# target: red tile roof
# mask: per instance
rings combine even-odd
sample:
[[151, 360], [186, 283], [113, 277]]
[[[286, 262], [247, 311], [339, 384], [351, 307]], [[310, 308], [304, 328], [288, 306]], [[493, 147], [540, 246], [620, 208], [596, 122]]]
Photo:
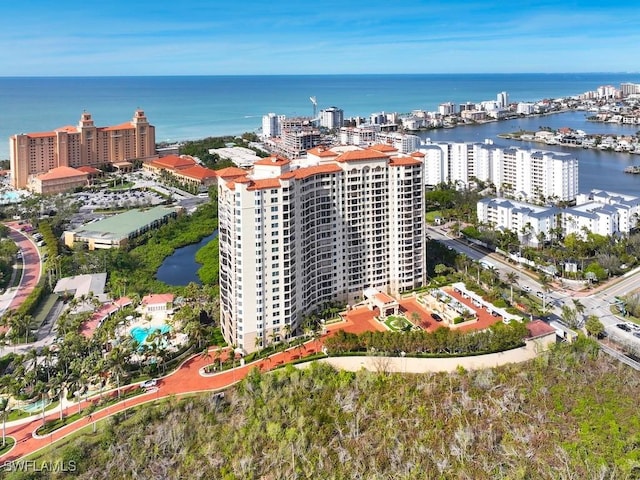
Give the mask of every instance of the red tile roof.
[[420, 165], [422, 162], [414, 158], [410, 157], [395, 157], [390, 160], [389, 166], [394, 167], [405, 166], [409, 166]]
[[98, 169], [90, 166], [80, 166], [82, 167], [78, 167], [77, 170], [89, 174], [97, 174], [101, 173], [101, 170]]
[[55, 132], [34, 132], [30, 133], [27, 133], [26, 136], [30, 138], [38, 138], [51, 137], [55, 137]]
[[193, 165], [195, 166], [180, 169], [175, 173], [198, 180], [203, 180], [215, 177], [217, 176], [215, 171], [211, 169], [197, 165]]
[[542, 336], [548, 335], [552, 333], [555, 333], [555, 329], [541, 320], [534, 320], [526, 324], [526, 327], [529, 332], [529, 338], [536, 338]]
[[79, 133], [77, 127], [73, 126], [65, 126], [55, 129], [55, 132], [77, 133]]
[[383, 292], [379, 292], [375, 294], [376, 301], [377, 300], [384, 304], [388, 304], [396, 302], [394, 298]]
[[425, 154], [421, 152], [417, 151], [416, 151], [409, 154], [413, 157], [420, 158], [424, 158], [425, 156]]
[[168, 293], [166, 294], [151, 294], [147, 295], [142, 298], [142, 304], [146, 305], [159, 304], [164, 304], [173, 302], [174, 298], [173, 294]]
[[152, 161], [150, 164], [158, 168], [162, 168], [178, 170], [179, 169], [191, 167], [196, 165], [196, 161], [189, 157], [181, 157], [173, 155], [169, 155]]
[[295, 176], [296, 179], [303, 179], [314, 175], [323, 174], [338, 173], [344, 170], [338, 165], [334, 163], [328, 163], [330, 164], [325, 164], [307, 167], [301, 168], [292, 172]]
[[389, 153], [398, 151], [398, 149], [390, 145], [386, 144], [376, 144], [369, 147], [370, 149], [375, 150], [381, 152], [389, 152]]
[[107, 131], [124, 130], [133, 128], [133, 123], [129, 121], [130, 122], [126, 122], [119, 125], [104, 127], [98, 128], [103, 131]]
[[215, 171], [217, 176], [221, 178], [228, 178], [242, 176], [246, 175], [247, 171], [240, 168], [234, 167], [228, 167]]
[[289, 160], [284, 158], [278, 157], [270, 157], [268, 158], [262, 159], [254, 162], [254, 165], [271, 166], [283, 166], [289, 164], [290, 162]]
[[336, 159], [336, 161], [341, 162], [360, 161], [382, 159], [388, 159], [389, 155], [382, 153], [382, 152], [370, 149], [363, 150], [355, 150], [346, 152], [340, 155]]
[[339, 155], [335, 152], [325, 147], [320, 146], [311, 149], [306, 152], [309, 154], [311, 154], [315, 156], [322, 157], [335, 157]]
[[264, 179], [253, 180], [249, 186], [247, 187], [247, 191], [251, 191], [265, 189], [279, 188], [281, 186], [280, 182], [278, 178], [270, 178]]
[[54, 180], [66, 178], [82, 177], [87, 178], [87, 173], [83, 172], [71, 167], [65, 166], [61, 166], [50, 170], [46, 173], [42, 174], [36, 177], [41, 181]]

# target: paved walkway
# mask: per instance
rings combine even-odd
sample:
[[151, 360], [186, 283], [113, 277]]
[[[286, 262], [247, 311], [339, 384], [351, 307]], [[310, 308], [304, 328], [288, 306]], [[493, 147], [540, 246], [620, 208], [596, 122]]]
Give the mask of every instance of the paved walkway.
[[[211, 348], [207, 356], [197, 355], [187, 359], [176, 371], [158, 380], [157, 388], [95, 412], [89, 417], [85, 416], [77, 421], [43, 437], [36, 436], [35, 432], [43, 423], [42, 415], [35, 415], [26, 419], [19, 420], [7, 425], [7, 434], [15, 439], [16, 443], [12, 449], [0, 458], [0, 462], [16, 460], [41, 449], [93, 423], [138, 405], [172, 396], [178, 397], [190, 393], [225, 389], [244, 378], [253, 367], [265, 372], [293, 361], [321, 351], [323, 341], [327, 336], [340, 329], [344, 329], [355, 333], [372, 327], [366, 319], [350, 318], [344, 323], [328, 325], [329, 333], [323, 337], [310, 341], [305, 344], [274, 354], [267, 358], [239, 367], [212, 375], [202, 374], [204, 367], [213, 363], [219, 349]], [[526, 361], [534, 357], [536, 352], [534, 345], [519, 349], [492, 355], [450, 359], [430, 359], [365, 357], [342, 357], [323, 360], [345, 369], [355, 370], [364, 369], [405, 372], [448, 371], [454, 370], [460, 365], [467, 369], [486, 368], [509, 363]], [[99, 395], [78, 403], [63, 404], [63, 415], [69, 416], [99, 400]], [[60, 417], [60, 410], [57, 408], [45, 414], [45, 420], [52, 420]], [[139, 385], [130, 385], [121, 389], [123, 393], [140, 387]], [[106, 396], [116, 396], [115, 390], [102, 394]], [[229, 349], [222, 349], [223, 359], [229, 354]], [[375, 328], [380, 329], [380, 325], [374, 322]]]
[[[518, 363], [527, 361], [536, 357], [538, 353], [538, 348], [534, 342], [529, 342], [523, 347], [499, 353], [466, 357], [446, 358], [383, 357], [372, 356], [349, 357], [331, 357], [318, 360], [320, 362], [329, 364], [339, 369], [351, 371], [357, 371], [363, 369], [376, 372], [392, 372], [415, 373], [438, 372], [452, 372], [461, 367], [467, 370], [474, 370], [497, 367], [511, 363]], [[297, 365], [304, 368], [310, 364], [306, 363]]]

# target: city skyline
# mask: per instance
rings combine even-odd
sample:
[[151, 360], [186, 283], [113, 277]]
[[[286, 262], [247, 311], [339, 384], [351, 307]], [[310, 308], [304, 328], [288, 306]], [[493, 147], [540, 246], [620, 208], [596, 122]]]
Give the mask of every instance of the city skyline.
[[312, 4], [287, 1], [268, 3], [250, 1], [222, 4], [198, 0], [160, 4], [146, 0], [131, 4], [118, 0], [96, 6], [80, 3], [66, 10], [42, 0], [32, 0], [29, 8], [16, 4], [3, 4], [3, 17], [10, 20], [0, 34], [0, 61], [5, 67], [2, 76], [203, 75], [343, 74], [383, 73], [492, 73], [627, 72], [640, 70], [634, 48], [639, 42], [640, 14], [632, 4], [615, 1], [606, 5], [590, 1], [557, 3], [548, 1], [511, 4], [469, 1], [452, 3], [442, 1], [428, 2], [410, 1], [391, 7], [389, 3], [374, 0], [364, 5], [323, 1]]

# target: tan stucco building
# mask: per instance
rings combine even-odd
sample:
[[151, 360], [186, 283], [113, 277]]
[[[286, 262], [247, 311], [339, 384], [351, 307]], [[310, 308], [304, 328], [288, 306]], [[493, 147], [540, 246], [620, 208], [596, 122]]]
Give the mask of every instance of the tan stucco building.
[[53, 169], [44, 174], [32, 176], [28, 185], [29, 189], [37, 193], [45, 195], [54, 194], [64, 192], [88, 185], [88, 173], [70, 167], [62, 166]]
[[55, 168], [64, 166], [75, 168], [83, 166], [98, 166], [137, 159], [145, 159], [155, 156], [155, 127], [149, 124], [143, 110], [136, 110], [131, 121], [116, 126], [96, 127], [89, 112], [82, 113], [78, 126], [65, 126], [49, 132], [18, 134], [10, 137], [10, 160], [13, 188], [23, 188], [27, 186], [31, 177], [46, 173]]

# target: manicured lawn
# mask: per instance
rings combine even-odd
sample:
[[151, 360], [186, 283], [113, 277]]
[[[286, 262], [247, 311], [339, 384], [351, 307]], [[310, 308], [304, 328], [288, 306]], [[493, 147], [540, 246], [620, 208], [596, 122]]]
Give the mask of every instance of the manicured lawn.
[[435, 218], [438, 217], [442, 217], [442, 212], [438, 210], [434, 211], [431, 211], [426, 213], [426, 219], [428, 223], [432, 224], [435, 222]]
[[33, 328], [36, 329], [40, 328], [47, 316], [52, 309], [58, 297], [56, 294], [49, 294], [40, 304], [36, 310], [33, 316], [34, 319], [32, 325]]
[[395, 331], [402, 331], [406, 329], [410, 329], [412, 326], [408, 319], [402, 316], [388, 316], [384, 323], [390, 330]]
[[118, 181], [116, 185], [109, 188], [109, 190], [114, 191], [127, 190], [136, 185], [132, 182], [128, 182], [121, 183]]
[[0, 440], [0, 455], [2, 455], [10, 450], [13, 446], [15, 442], [13, 438], [7, 436], [5, 439], [5, 445], [6, 446], [2, 447], [2, 443]]

